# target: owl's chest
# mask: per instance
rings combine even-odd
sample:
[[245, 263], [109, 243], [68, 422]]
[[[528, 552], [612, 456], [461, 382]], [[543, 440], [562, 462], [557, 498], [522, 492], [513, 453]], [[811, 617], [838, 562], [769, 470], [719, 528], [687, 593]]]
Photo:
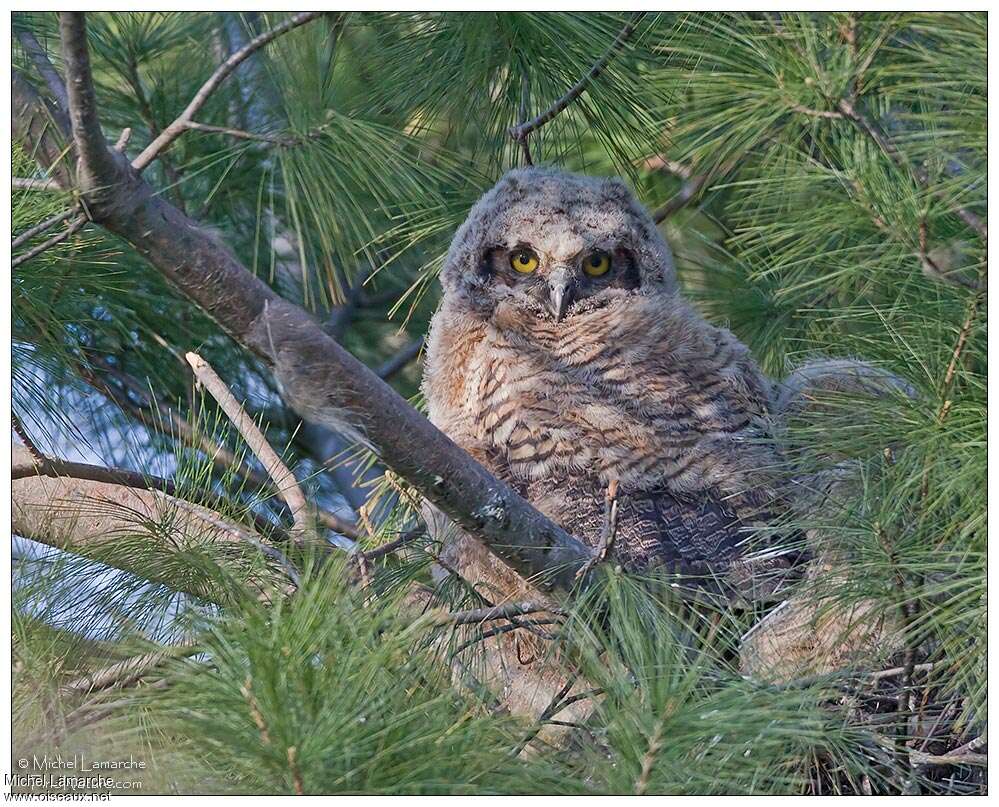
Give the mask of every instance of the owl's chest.
[[714, 486], [724, 488], [742, 484], [739, 469], [772, 465], [746, 438], [753, 430], [753, 418], [725, 375], [726, 367], [686, 362], [668, 366], [654, 354], [579, 338], [562, 340], [555, 348], [495, 342], [469, 382], [469, 412], [478, 441], [494, 455], [496, 470], [515, 480], [535, 480], [582, 473], [603, 480], [615, 479], [631, 489], [645, 489], [664, 484], [679, 492], [693, 492]]

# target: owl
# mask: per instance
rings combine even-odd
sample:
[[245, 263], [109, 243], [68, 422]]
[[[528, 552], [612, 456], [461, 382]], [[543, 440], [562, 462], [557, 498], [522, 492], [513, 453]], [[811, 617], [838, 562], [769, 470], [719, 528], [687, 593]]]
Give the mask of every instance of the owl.
[[[431, 421], [541, 512], [630, 572], [667, 577], [681, 594], [750, 600], [773, 596], [801, 558], [787, 550], [793, 535], [774, 540], [772, 526], [803, 497], [794, 488], [818, 488], [789, 478], [780, 447], [781, 418], [810, 405], [823, 390], [878, 394], [907, 386], [889, 374], [854, 360], [809, 362], [780, 383], [764, 377], [744, 345], [730, 331], [706, 322], [681, 296], [670, 249], [651, 218], [621, 180], [586, 177], [539, 168], [511, 170], [479, 200], [454, 238], [441, 273], [443, 296], [429, 333], [423, 387]], [[487, 682], [501, 689], [511, 711], [536, 714], [571, 682], [555, 663], [540, 671], [541, 641], [519, 629], [493, 637], [486, 644]], [[441, 565], [457, 572], [492, 602], [544, 598], [471, 536], [430, 508], [427, 523], [444, 544]], [[608, 506], [616, 508], [616, 524], [609, 535]]]
[[[671, 252], [651, 218], [620, 180], [593, 178], [538, 168], [511, 171], [475, 205], [455, 236], [442, 271], [443, 299], [430, 328], [423, 384], [431, 421], [555, 522], [594, 548], [604, 540], [608, 491], [615, 491], [617, 518], [610, 555], [627, 570], [670, 573], [686, 589], [736, 592], [745, 582], [741, 562], [756, 527], [769, 523], [780, 506], [779, 455], [769, 434], [774, 385], [760, 373], [746, 348], [728, 331], [705, 322], [679, 294]], [[473, 580], [503, 597], [519, 586], [509, 573], [467, 535], [450, 542], [445, 555]]]

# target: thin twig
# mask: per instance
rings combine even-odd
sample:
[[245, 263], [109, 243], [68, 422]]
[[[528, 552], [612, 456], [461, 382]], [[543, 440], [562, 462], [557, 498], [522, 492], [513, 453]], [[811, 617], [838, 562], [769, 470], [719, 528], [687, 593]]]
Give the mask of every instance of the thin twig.
[[549, 108], [531, 120], [510, 128], [509, 133], [514, 140], [522, 142], [532, 133], [548, 123], [565, 109], [584, 92], [590, 83], [600, 75], [614, 57], [633, 34], [638, 24], [646, 12], [636, 12], [633, 17], [622, 29], [606, 52], [597, 60], [586, 74]]
[[[987, 754], [976, 753], [969, 749], [979, 748], [988, 743], [984, 735], [953, 751], [938, 755], [925, 753], [909, 749], [908, 754], [910, 763], [914, 766], [960, 765], [967, 765], [987, 767], [988, 761]], [[889, 750], [895, 750], [895, 744], [890, 738], [879, 734], [874, 734], [873, 738], [880, 745]]]
[[[905, 672], [906, 668], [902, 666], [880, 671], [873, 672], [868, 675], [869, 679], [875, 681], [896, 676]], [[929, 672], [936, 666], [935, 663], [923, 663], [914, 665], [913, 672]]]
[[[930, 174], [923, 168], [908, 161], [889, 136], [884, 132], [855, 105], [854, 99], [841, 98], [837, 106], [838, 110], [855, 124], [858, 129], [870, 137], [899, 168], [910, 173], [923, 188], [930, 190]], [[953, 212], [971, 228], [978, 232], [983, 238], [987, 240], [987, 225], [978, 215], [964, 208], [959, 208]]]
[[[956, 342], [943, 379], [943, 390], [945, 396], [948, 392], [955, 376], [958, 365], [977, 315], [979, 301], [980, 297], [976, 295], [969, 304], [968, 311], [960, 329]], [[942, 416], [937, 419], [942, 421]]]
[[474, 609], [455, 612], [437, 614], [434, 621], [440, 624], [476, 624], [488, 621], [544, 612], [558, 614], [564, 613], [560, 610], [542, 603], [525, 601], [527, 602], [512, 602], [486, 608]]
[[81, 215], [74, 219], [65, 230], [33, 248], [19, 255], [11, 261], [11, 267], [15, 268], [36, 257], [52, 247], [66, 240], [85, 226], [89, 220], [86, 215]]
[[576, 575], [577, 580], [585, 577], [595, 565], [605, 560], [616, 535], [618, 516], [618, 480], [610, 480], [605, 492], [604, 521], [600, 542], [596, 548], [594, 556], [580, 568]]
[[282, 135], [275, 135], [255, 133], [229, 127], [204, 124], [194, 121], [188, 121], [184, 123], [186, 129], [229, 136], [234, 138], [267, 143], [282, 146], [292, 146], [301, 142], [298, 138]]
[[43, 453], [38, 449], [36, 445], [31, 439], [24, 428], [22, 423], [16, 413], [12, 412], [11, 417], [12, 427], [15, 432], [35, 461], [42, 464], [46, 459]]
[[[520, 629], [525, 629], [529, 630], [543, 626], [555, 624], [561, 624], [557, 619], [539, 619], [518, 621], [491, 628], [476, 636], [464, 642], [452, 651], [452, 655], [456, 655], [473, 646], [494, 637]], [[555, 638], [549, 635], [542, 638]], [[537, 631], [530, 631], [537, 635]]]
[[532, 728], [513, 750], [512, 756], [516, 757], [520, 755], [527, 746], [535, 739], [542, 728], [553, 716], [562, 710], [566, 697], [578, 679], [580, 671], [574, 670], [568, 674], [566, 682], [545, 708]]
[[368, 561], [375, 560], [397, 551], [401, 548], [426, 535], [422, 530], [416, 529], [412, 529], [403, 533], [399, 538], [368, 551], [361, 552]]
[[200, 651], [196, 646], [186, 645], [165, 648], [123, 660], [90, 674], [82, 676], [63, 685], [60, 689], [63, 694], [88, 694], [95, 691], [125, 687], [145, 676], [153, 669], [169, 659], [191, 655]]
[[384, 380], [388, 380], [408, 365], [414, 359], [420, 354], [424, 344], [424, 337], [420, 337], [408, 344], [397, 353], [382, 364], [376, 371], [377, 375]]
[[12, 177], [11, 181], [12, 189], [17, 190], [48, 192], [56, 192], [61, 190], [61, 186], [53, 180], [49, 179], [42, 179], [19, 177]]
[[[527, 121], [529, 103], [530, 87], [530, 80], [526, 69], [521, 77], [521, 93], [519, 115], [519, 120], [523, 123]], [[534, 165], [527, 136], [523, 136], [519, 140], [526, 165], [530, 166]]]
[[844, 116], [842, 112], [834, 110], [821, 110], [807, 107], [797, 103], [793, 103], [789, 105], [789, 109], [793, 112], [816, 118], [827, 119], [843, 119]]
[[653, 220], [658, 224], [689, 204], [698, 196], [708, 180], [708, 174], [700, 174], [683, 183], [679, 191], [665, 203], [652, 213]]
[[221, 379], [204, 359], [194, 352], [187, 352], [186, 358], [198, 380], [215, 400], [240, 433], [250, 449], [262, 464], [274, 483], [279, 494], [290, 508], [295, 529], [303, 537], [307, 535], [311, 528], [308, 503], [298, 481], [270, 445], [263, 434]]
[[49, 230], [63, 222], [73, 217], [77, 212], [77, 208], [73, 208], [64, 211], [49, 218], [30, 228], [12, 240], [11, 245], [12, 250], [16, 249], [29, 241], [35, 237]]
[[255, 38], [227, 58], [201, 87], [179, 117], [170, 124], [133, 160], [132, 165], [135, 170], [140, 172], [157, 158], [159, 154], [188, 129], [188, 125], [205, 104], [212, 93], [238, 66], [255, 52], [283, 34], [322, 16], [326, 12], [307, 12], [298, 14]]

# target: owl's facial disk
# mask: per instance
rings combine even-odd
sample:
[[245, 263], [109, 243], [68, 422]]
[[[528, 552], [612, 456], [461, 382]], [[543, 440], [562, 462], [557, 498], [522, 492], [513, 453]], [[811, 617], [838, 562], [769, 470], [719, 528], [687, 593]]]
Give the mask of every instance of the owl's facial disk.
[[553, 256], [534, 249], [530, 244], [522, 243], [511, 249], [495, 247], [488, 251], [486, 264], [495, 282], [507, 286], [517, 295], [523, 295], [534, 304], [538, 304], [558, 322], [570, 315], [575, 304], [598, 297], [603, 291], [612, 288], [636, 289], [640, 283], [633, 256], [623, 248], [590, 251], [569, 256]]

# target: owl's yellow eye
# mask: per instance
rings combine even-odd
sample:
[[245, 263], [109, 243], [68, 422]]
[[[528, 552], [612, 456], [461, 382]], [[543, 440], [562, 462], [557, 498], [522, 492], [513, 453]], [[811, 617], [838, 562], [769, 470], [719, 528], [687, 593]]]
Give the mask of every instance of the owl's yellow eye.
[[611, 258], [609, 254], [605, 252], [595, 252], [584, 259], [583, 266], [584, 272], [591, 277], [598, 277], [607, 273], [611, 267]]
[[537, 256], [529, 250], [524, 249], [514, 252], [510, 257], [510, 265], [518, 272], [526, 274], [532, 273], [538, 267], [539, 261]]

